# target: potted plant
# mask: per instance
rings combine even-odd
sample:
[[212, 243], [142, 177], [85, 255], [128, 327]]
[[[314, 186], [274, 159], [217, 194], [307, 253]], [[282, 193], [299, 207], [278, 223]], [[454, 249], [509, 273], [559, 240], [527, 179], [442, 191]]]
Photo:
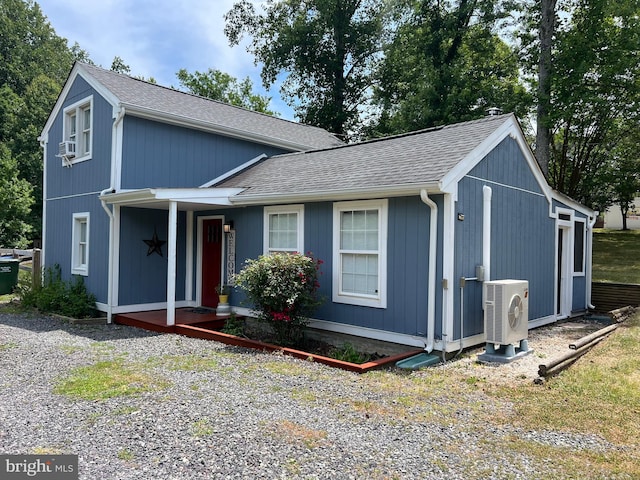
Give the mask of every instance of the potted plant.
[[220, 284], [215, 287], [215, 290], [219, 297], [219, 303], [223, 303], [224, 304], [228, 303], [228, 299], [230, 294], [230, 286], [225, 284]]

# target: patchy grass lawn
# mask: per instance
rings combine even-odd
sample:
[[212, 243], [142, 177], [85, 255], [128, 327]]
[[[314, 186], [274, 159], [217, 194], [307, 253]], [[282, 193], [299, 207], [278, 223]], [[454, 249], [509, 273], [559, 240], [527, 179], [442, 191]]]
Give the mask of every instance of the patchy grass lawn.
[[629, 283], [640, 284], [640, 230], [631, 230], [627, 231], [603, 229], [594, 229], [593, 264], [593, 282]]

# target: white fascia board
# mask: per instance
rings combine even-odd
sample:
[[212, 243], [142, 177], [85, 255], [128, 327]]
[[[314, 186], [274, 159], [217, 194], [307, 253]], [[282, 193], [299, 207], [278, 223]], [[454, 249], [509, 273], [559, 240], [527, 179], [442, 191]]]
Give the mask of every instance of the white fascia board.
[[431, 183], [427, 184], [418, 184], [380, 187], [373, 189], [368, 187], [336, 190], [327, 190], [288, 194], [289, 193], [281, 193], [261, 195], [238, 195], [230, 197], [231, 204], [239, 206], [293, 203], [299, 203], [321, 201], [332, 201], [366, 199], [411, 196], [419, 196], [422, 189], [426, 189], [429, 194], [436, 194], [443, 193], [439, 183]]
[[[558, 202], [563, 204], [570, 208], [579, 212], [589, 217], [595, 218], [598, 214], [598, 212], [587, 207], [574, 200], [570, 197], [556, 190], [552, 190], [552, 198]], [[552, 211], [550, 216], [554, 218], [556, 217], [556, 210], [551, 207]]]
[[268, 145], [286, 149], [292, 151], [300, 151], [313, 150], [319, 148], [316, 146], [312, 146], [259, 134], [251, 133], [243, 130], [203, 121], [183, 116], [170, 114], [153, 109], [146, 108], [130, 104], [125, 104], [126, 109], [128, 114], [138, 117], [189, 128], [193, 128], [230, 137]]
[[221, 182], [240, 172], [245, 170], [254, 165], [263, 159], [267, 158], [267, 154], [262, 154], [227, 172], [200, 186], [200, 188], [208, 188]]
[[442, 181], [444, 190], [449, 190], [451, 185], [456, 184], [508, 136], [514, 139], [518, 144], [535, 178], [548, 202], [551, 204], [552, 192], [534, 156], [513, 113], [504, 123], [475, 148], [462, 160], [452, 169], [446, 174]]
[[100, 197], [109, 204], [130, 205], [142, 205], [146, 203], [161, 201], [175, 201], [179, 203], [196, 203], [210, 205], [232, 205], [228, 198], [239, 193], [244, 189], [238, 188], [209, 188], [205, 189], [197, 188], [188, 188], [182, 189], [168, 188], [166, 189], [161, 188], [157, 189], [145, 189], [116, 193], [109, 193]]
[[73, 67], [57, 100], [44, 126], [41, 134], [39, 138], [45, 138], [45, 137], [62, 108], [72, 86], [78, 76], [82, 77], [93, 89], [116, 109], [119, 104], [119, 99], [101, 83], [85, 71], [81, 64], [76, 62]]

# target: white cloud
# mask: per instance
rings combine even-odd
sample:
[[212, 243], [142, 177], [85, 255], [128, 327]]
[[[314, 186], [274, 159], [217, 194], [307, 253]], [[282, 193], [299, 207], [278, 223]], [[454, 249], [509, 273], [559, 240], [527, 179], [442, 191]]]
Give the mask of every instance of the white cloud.
[[70, 44], [76, 42], [87, 51], [95, 63], [109, 68], [114, 57], [119, 55], [131, 68], [132, 74], [155, 78], [159, 84], [168, 86], [177, 85], [175, 74], [181, 67], [191, 71], [216, 68], [239, 78], [250, 77], [261, 94], [267, 94], [273, 98], [273, 108], [282, 112], [284, 118], [292, 118], [292, 113], [280, 99], [276, 89], [266, 93], [261, 86], [260, 71], [253, 63], [253, 58], [242, 46], [230, 47], [224, 33], [224, 13], [231, 9], [235, 0], [128, 0], [102, 0], [97, 2], [82, 0], [39, 0], [39, 5], [58, 35], [67, 38]]

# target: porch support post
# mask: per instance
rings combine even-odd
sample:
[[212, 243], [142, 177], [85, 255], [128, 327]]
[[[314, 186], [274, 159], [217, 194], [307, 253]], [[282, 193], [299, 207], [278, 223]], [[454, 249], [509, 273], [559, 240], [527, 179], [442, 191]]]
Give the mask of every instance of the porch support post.
[[168, 229], [168, 250], [167, 255], [168, 259], [167, 274], [167, 326], [175, 325], [176, 288], [176, 266], [177, 234], [177, 201], [169, 201]]

